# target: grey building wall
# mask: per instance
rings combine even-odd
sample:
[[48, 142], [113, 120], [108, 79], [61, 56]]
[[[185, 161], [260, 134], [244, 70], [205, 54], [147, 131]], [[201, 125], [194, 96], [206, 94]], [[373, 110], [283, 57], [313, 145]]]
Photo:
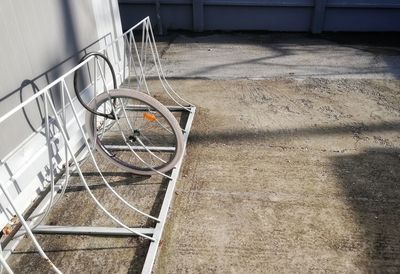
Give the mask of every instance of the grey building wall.
[[[240, 30], [294, 31], [318, 33], [324, 31], [400, 31], [400, 4], [399, 0], [156, 0], [119, 0], [122, 21], [124, 30], [144, 16], [150, 16], [153, 24], [162, 24], [162, 29], [176, 29], [202, 31], [225, 30], [223, 31]], [[160, 9], [156, 5], [156, 1], [160, 2]]]
[[[97, 50], [116, 37], [122, 34], [118, 5], [116, 0], [37, 0], [33, 1], [15, 0], [3, 0], [0, 5], [0, 61], [0, 116], [4, 114], [16, 106], [78, 64], [79, 60], [85, 52]], [[0, 183], [7, 186], [21, 210], [25, 209], [45, 185], [46, 178], [47, 152], [43, 150], [45, 139], [43, 135], [44, 110], [42, 99], [38, 99], [34, 104], [30, 104], [0, 125], [0, 161], [13, 150], [13, 154], [8, 161], [0, 163]], [[0, 192], [0, 230], [11, 213], [3, 195]], [[52, 89], [52, 95], [56, 104], [60, 96], [59, 88]], [[72, 93], [72, 76], [67, 82]], [[61, 160], [59, 156], [55, 155], [56, 161]], [[61, 144], [59, 140], [55, 143]]]
[[[10, 1], [2, 1], [0, 11], [0, 35], [1, 39], [0, 64], [0, 116], [28, 97], [34, 92], [53, 81], [79, 62], [78, 52], [98, 40], [98, 36], [93, 8], [91, 1], [83, 1], [77, 0], [63, 1], [43, 0], [33, 1], [14, 0]], [[22, 112], [0, 126], [1, 133], [0, 138], [0, 158], [11, 149], [17, 145], [42, 124], [43, 114], [35, 106], [29, 106], [26, 110], [26, 115]], [[91, 50], [98, 48], [97, 42], [91, 46]]]

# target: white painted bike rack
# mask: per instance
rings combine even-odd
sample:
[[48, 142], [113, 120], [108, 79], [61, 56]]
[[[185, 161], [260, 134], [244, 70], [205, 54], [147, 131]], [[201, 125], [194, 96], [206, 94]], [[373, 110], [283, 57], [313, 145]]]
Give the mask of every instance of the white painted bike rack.
[[[71, 97], [68, 86], [68, 80], [74, 72], [87, 66], [93, 63], [93, 74], [90, 78], [90, 84], [87, 90], [97, 91], [98, 81], [102, 82], [105, 90], [109, 88], [106, 69], [102, 71], [101, 66], [96, 58], [90, 57], [8, 112], [0, 118], [0, 124], [9, 119], [38, 99], [42, 99], [44, 103], [45, 121], [44, 130], [49, 158], [48, 164], [50, 172], [50, 191], [26, 220], [21, 212], [19, 212], [6, 188], [12, 183], [12, 179], [7, 182], [0, 182], [0, 191], [4, 194], [22, 226], [2, 251], [0, 248], [0, 267], [10, 273], [13, 273], [6, 261], [21, 240], [21, 236], [27, 234], [40, 254], [56, 273], [62, 273], [49, 259], [38, 242], [34, 234], [64, 234], [117, 236], [138, 236], [151, 240], [143, 268], [141, 273], [151, 273], [155, 261], [163, 230], [173, 197], [175, 187], [183, 160], [183, 155], [167, 177], [168, 184], [158, 217], [148, 215], [127, 202], [109, 185], [97, 165], [94, 157], [80, 117], [81, 113], [77, 110], [78, 102]], [[149, 17], [141, 21], [111, 43], [99, 51], [109, 58], [113, 63], [120, 85], [142, 91], [151, 94], [147, 81], [148, 74], [152, 69], [160, 82], [163, 90], [176, 105], [167, 107], [170, 111], [183, 113], [186, 118], [183, 126], [184, 140], [184, 147], [186, 145], [195, 113], [195, 107], [179, 95], [168, 82], [162, 69]], [[51, 209], [62, 197], [67, 187], [69, 175], [73, 170], [79, 174], [80, 179], [86, 190], [98, 207], [111, 219], [120, 227], [96, 227], [41, 225], [41, 223], [49, 213]], [[87, 183], [81, 168], [81, 162], [87, 159], [94, 163], [100, 176], [113, 195], [131, 209], [147, 218], [153, 219], [157, 222], [154, 227], [140, 228], [129, 227], [112, 214], [96, 199]], [[67, 124], [76, 123], [78, 132], [81, 136], [80, 141], [83, 148], [80, 153], [76, 156], [76, 146], [73, 142]], [[60, 163], [54, 163], [52, 148], [55, 140], [60, 140], [64, 147], [64, 157]], [[61, 93], [61, 106], [57, 108], [51, 95], [56, 90]], [[141, 41], [137, 42], [133, 34], [141, 29]], [[60, 173], [64, 172], [64, 176], [55, 183], [56, 172]], [[2, 165], [13, 152], [10, 152], [0, 163]], [[96, 70], [102, 72], [97, 75]]]

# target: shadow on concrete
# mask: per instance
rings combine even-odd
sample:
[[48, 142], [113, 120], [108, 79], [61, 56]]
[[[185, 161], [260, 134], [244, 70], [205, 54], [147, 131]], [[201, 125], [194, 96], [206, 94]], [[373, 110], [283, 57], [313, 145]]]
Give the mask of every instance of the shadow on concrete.
[[[229, 77], [229, 71], [237, 66], [250, 65], [257, 65], [256, 73], [253, 77], [259, 78], [265, 77], [269, 78], [292, 73], [298, 77], [318, 77], [365, 76], [378, 74], [391, 75], [396, 79], [400, 79], [400, 44], [397, 33], [331, 33], [319, 35], [300, 33], [236, 32], [207, 32], [200, 34], [196, 34], [188, 32], [174, 32], [168, 36], [174, 44], [188, 44], [188, 51], [193, 50], [194, 54], [190, 55], [191, 59], [202, 58], [209, 58], [207, 51], [212, 51], [214, 46], [218, 49], [222, 45], [241, 45], [244, 50], [232, 49], [233, 56], [216, 64], [216, 62], [189, 65], [191, 69], [184, 68], [186, 72], [181, 77], [194, 77], [207, 75], [211, 77]], [[251, 77], [252, 74], [246, 74], [246, 68], [241, 69], [245, 71], [242, 76], [234, 73], [234, 78], [241, 78]], [[168, 41], [168, 38], [162, 36], [155, 39], [158, 41]], [[253, 52], [255, 48], [259, 48], [257, 55]], [[185, 56], [181, 61], [192, 61], [184, 59], [189, 57]], [[315, 59], [322, 60], [316, 64]], [[246, 56], [247, 50], [251, 56]], [[348, 58], [352, 62], [345, 62]], [[265, 67], [265, 72], [260, 71]], [[173, 72], [176, 68], [170, 68]], [[251, 71], [255, 68], [247, 68]], [[278, 70], [276, 72], [267, 70]], [[217, 72], [217, 76], [212, 74]]]
[[[326, 42], [333, 42], [344, 45], [346, 44], [359, 45], [400, 47], [400, 43], [397, 32], [326, 32], [322, 34], [317, 34], [298, 32], [281, 32], [259, 31], [205, 31], [201, 33], [197, 33], [188, 31], [171, 31], [166, 35], [155, 35], [158, 41], [167, 41], [171, 37], [176, 37], [180, 35], [193, 39], [192, 41], [196, 43], [209, 43], [209, 37], [214, 35], [220, 37], [214, 43], [220, 43], [237, 44], [239, 38], [241, 42], [251, 45], [257, 43], [265, 43], [265, 44], [281, 42], [290, 43], [298, 43], [299, 39], [305, 39], [301, 44], [308, 45], [317, 45], [321, 44], [321, 40], [326, 40]], [[186, 41], [174, 41], [174, 43], [186, 43]]]
[[193, 131], [189, 137], [189, 141], [192, 143], [199, 143], [220, 142], [225, 143], [241, 141], [258, 141], [256, 140], [264, 141], [269, 138], [281, 138], [285, 139], [290, 138], [296, 138], [300, 136], [305, 136], [328, 135], [332, 136], [337, 135], [350, 134], [356, 136], [360, 135], [362, 133], [385, 132], [400, 132], [400, 121], [398, 122], [392, 122], [372, 123], [368, 124], [364, 123], [356, 123], [348, 125], [338, 126], [321, 126], [302, 128], [294, 128], [275, 130], [253, 130], [242, 131], [234, 130], [226, 132], [220, 132], [216, 131], [204, 133], [202, 132]]
[[[338, 182], [346, 198], [346, 202], [350, 207], [355, 220], [358, 226], [362, 238], [354, 240], [361, 245], [362, 254], [358, 257], [360, 261], [356, 263], [364, 272], [379, 273], [397, 273], [400, 266], [400, 161], [400, 148], [391, 148], [371, 147], [360, 153], [348, 154], [336, 154], [330, 158]], [[265, 143], [274, 138], [280, 139], [299, 138], [306, 136], [331, 136], [347, 134], [356, 136], [362, 133], [400, 132], [400, 122], [384, 122], [380, 123], [367, 123], [338, 126], [324, 126], [305, 128], [296, 128], [279, 130], [263, 131], [201, 132], [192, 132], [189, 143], [203, 145], [215, 142], [227, 144], [231, 143]]]
[[[148, 176], [136, 176], [131, 173], [119, 172], [102, 172], [102, 175], [106, 178], [112, 176], [124, 177], [124, 179], [117, 180], [111, 181], [113, 182], [108, 182], [111, 187], [126, 185], [138, 186], [141, 185], [148, 185], [152, 184], [145, 181], [150, 177]], [[85, 186], [68, 186], [65, 192], [68, 193], [87, 191]], [[103, 183], [99, 184], [90, 184], [89, 187], [92, 190], [105, 189], [109, 188]], [[89, 176], [94, 176], [99, 177], [99, 172], [83, 172], [83, 176], [86, 178]], [[79, 174], [75, 173], [70, 175], [72, 177], [77, 177], [80, 181]]]
[[[141, 273], [143, 268], [148, 250], [149, 249], [150, 241], [146, 240], [141, 242], [139, 246], [136, 248], [135, 257], [131, 261], [129, 266], [128, 273]], [[159, 188], [151, 210], [149, 214], [153, 216], [159, 216], [168, 185], [170, 179], [163, 178]], [[147, 219], [145, 227], [155, 227], [156, 223], [153, 219]], [[169, 175], [171, 174], [166, 174]]]
[[400, 149], [391, 149], [373, 148], [358, 154], [333, 156], [331, 158], [337, 177], [344, 194], [347, 196], [347, 201], [353, 210], [355, 219], [359, 226], [364, 236], [360, 241], [366, 245], [364, 256], [366, 258], [360, 258], [359, 264], [365, 271], [376, 273], [393, 273], [397, 272], [400, 266], [400, 169]]
[[[132, 246], [119, 246], [115, 247], [100, 247], [96, 248], [92, 247], [88, 248], [50, 248], [46, 249], [46, 253], [52, 254], [51, 253], [67, 252], [86, 251], [93, 251], [108, 250], [112, 251], [113, 250], [128, 249], [132, 249]], [[33, 250], [31, 251], [14, 251], [13, 254], [16, 255], [20, 255], [37, 254], [37, 251]], [[97, 237], [95, 236], [90, 236], [93, 237]], [[115, 237], [117, 236], [112, 236]]]
[[148, 240], [142, 240], [136, 249], [135, 254], [130, 263], [127, 273], [131, 274], [138, 273], [142, 273], [142, 269], [144, 265], [147, 253], [148, 250], [150, 245], [150, 241]]

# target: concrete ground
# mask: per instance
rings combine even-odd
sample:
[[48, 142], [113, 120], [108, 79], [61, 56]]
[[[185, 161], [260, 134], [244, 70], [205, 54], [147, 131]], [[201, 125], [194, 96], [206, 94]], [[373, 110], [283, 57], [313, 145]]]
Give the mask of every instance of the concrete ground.
[[[368, 36], [347, 35], [314, 36], [295, 34], [233, 34], [172, 35], [171, 43], [162, 43], [164, 65], [174, 87], [198, 107], [182, 172], [156, 264], [154, 273], [259, 273], [322, 272], [355, 273], [373, 272], [400, 273], [400, 96], [400, 45], [389, 39], [367, 40]], [[63, 236], [40, 236], [39, 239], [52, 259], [67, 273], [136, 273], [140, 269], [148, 242], [140, 239]], [[102, 161], [101, 166], [117, 190], [148, 212], [157, 212], [165, 185], [156, 177], [148, 178], [132, 177]], [[112, 225], [94, 206], [76, 180], [64, 199], [47, 220], [51, 224]], [[10, 260], [17, 273], [43, 273], [47, 271], [25, 239]], [[148, 221], [128, 212], [118, 203], [109, 199], [108, 193], [99, 182], [90, 165], [86, 165], [85, 170], [97, 195], [116, 213], [131, 225], [149, 225]], [[154, 91], [161, 89], [156, 80], [149, 83]], [[165, 102], [163, 94], [156, 97]]]
[[[158, 262], [157, 273], [245, 273], [336, 272], [340, 273], [387, 272], [400, 273], [400, 206], [400, 81], [400, 47], [396, 40], [380, 37], [371, 38], [366, 35], [340, 35], [310, 36], [298, 34], [212, 34], [195, 37], [177, 35], [163, 57], [164, 67], [170, 76], [181, 79], [173, 83], [199, 108], [190, 140], [183, 176], [178, 185], [177, 195]], [[200, 77], [204, 80], [187, 80]]]
[[163, 58], [164, 69], [169, 76], [181, 78], [234, 79], [240, 78], [255, 79], [261, 79], [277, 77], [293, 77], [297, 78], [318, 77], [338, 79], [344, 78], [367, 79], [400, 79], [400, 52], [398, 38], [398, 34], [334, 34], [312, 35], [302, 34], [274, 33], [266, 35], [262, 33], [222, 33], [197, 36], [178, 34], [171, 36], [171, 44]]
[[186, 95], [200, 107], [190, 141], [182, 178], [179, 182], [176, 199], [167, 228], [157, 267], [157, 273], [248, 273], [335, 272], [342, 273], [387, 272], [398, 273], [400, 269], [399, 240], [400, 188], [398, 184], [400, 177], [400, 85], [399, 81], [379, 80], [333, 80], [309, 79], [300, 81], [292, 79], [254, 80], [178, 81], [175, 85], [190, 91]]

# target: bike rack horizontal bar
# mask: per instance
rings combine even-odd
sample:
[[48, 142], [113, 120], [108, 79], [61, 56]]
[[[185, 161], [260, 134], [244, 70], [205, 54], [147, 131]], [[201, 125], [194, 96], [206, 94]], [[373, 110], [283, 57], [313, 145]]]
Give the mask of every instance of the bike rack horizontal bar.
[[[45, 225], [40, 225], [32, 231], [36, 234], [54, 234], [77, 235], [92, 235], [115, 236], [137, 236], [124, 228], [110, 227], [102, 227], [80, 226], [67, 226]], [[132, 227], [132, 229], [146, 235], [153, 235], [154, 231], [154, 228], [140, 228]]]
[[[148, 106], [140, 105], [128, 105], [124, 108], [127, 110], [140, 110], [145, 111], [154, 110], [149, 108]], [[169, 111], [174, 112], [180, 112], [188, 109], [183, 107], [177, 106], [165, 106], [167, 107]]]
[[[150, 146], [146, 148], [151, 151], [166, 152], [173, 152], [175, 151], [175, 147], [168, 147], [154, 146]], [[106, 148], [112, 150], [118, 151], [123, 150], [129, 150], [131, 149], [127, 146], [123, 145], [105, 145]], [[141, 146], [131, 146], [132, 149], [139, 151], [146, 151], [146, 149]]]

